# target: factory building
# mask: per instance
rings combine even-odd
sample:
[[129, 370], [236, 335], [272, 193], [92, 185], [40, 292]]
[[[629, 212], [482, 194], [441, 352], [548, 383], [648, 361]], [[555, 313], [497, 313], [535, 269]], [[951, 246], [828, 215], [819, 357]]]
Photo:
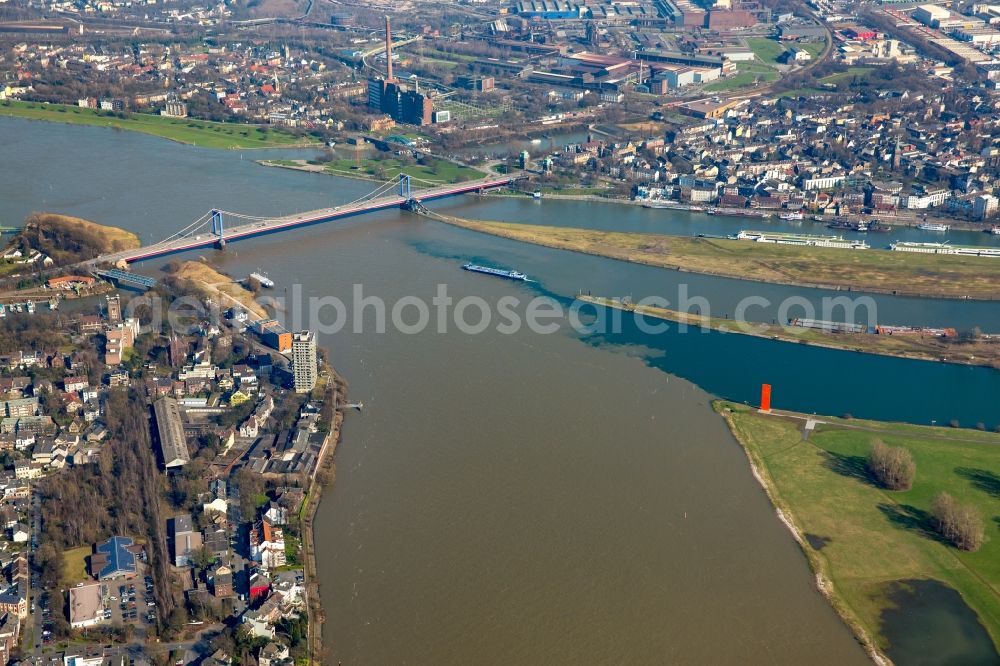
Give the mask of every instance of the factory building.
[[164, 397], [153, 404], [159, 444], [164, 467], [168, 469], [182, 466], [191, 461], [178, 404], [174, 398]]
[[913, 13], [913, 18], [919, 22], [934, 28], [939, 27], [941, 22], [948, 19], [952, 13], [947, 9], [940, 6], [927, 4], [919, 6]]
[[741, 9], [731, 10], [718, 10], [712, 9], [708, 14], [706, 26], [709, 30], [716, 31], [724, 31], [737, 29], [751, 27], [757, 24], [757, 18], [749, 12]]
[[433, 101], [427, 96], [420, 93], [416, 86], [413, 91], [404, 90], [393, 75], [391, 29], [389, 17], [385, 16], [387, 74], [385, 78], [371, 78], [368, 82], [368, 107], [388, 115], [397, 122], [418, 125], [431, 124], [433, 117]]
[[485, 92], [493, 90], [495, 86], [495, 81], [494, 77], [486, 76], [471, 76], [467, 75], [457, 77], [455, 83], [456, 87], [474, 91]]
[[536, 18], [545, 20], [578, 19], [585, 15], [586, 10], [576, 3], [567, 2], [562, 0], [521, 0], [517, 5], [517, 13], [521, 16], [527, 18]]
[[674, 89], [694, 84], [708, 83], [719, 79], [721, 70], [717, 68], [704, 68], [678, 67], [678, 68], [665, 71], [659, 75], [666, 83], [668, 87]]
[[399, 113], [397, 120], [403, 123], [417, 125], [424, 125], [431, 124], [433, 119], [433, 104], [430, 98], [416, 91], [406, 91], [399, 94]]

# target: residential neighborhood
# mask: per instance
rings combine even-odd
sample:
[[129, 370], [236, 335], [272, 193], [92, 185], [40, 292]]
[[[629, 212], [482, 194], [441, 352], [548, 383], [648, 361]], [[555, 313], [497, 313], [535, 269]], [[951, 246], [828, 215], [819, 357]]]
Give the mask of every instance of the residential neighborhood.
[[[39, 313], [29, 317], [31, 331], [17, 338], [24, 348], [2, 350], [0, 448], [3, 536], [0, 556], [6, 586], [0, 596], [3, 660], [26, 664], [71, 663], [159, 663], [157, 658], [227, 664], [245, 654], [261, 663], [283, 664], [307, 654], [308, 588], [305, 578], [302, 521], [307, 491], [316, 478], [332, 424], [331, 374], [319, 361], [313, 340], [297, 358], [315, 367], [294, 369], [288, 357], [268, 346], [232, 313], [211, 327], [195, 321], [188, 331], [157, 332], [130, 314], [129, 293], [98, 297], [96, 313]], [[149, 444], [142, 453], [153, 467], [147, 499], [160, 505], [131, 519], [107, 519], [120, 510], [112, 497], [94, 495], [97, 506], [68, 505], [62, 490], [98, 477], [108, 465], [124, 465], [122, 410], [133, 410]], [[177, 646], [160, 654], [153, 648], [158, 642]], [[165, 551], [149, 545], [162, 537]]]

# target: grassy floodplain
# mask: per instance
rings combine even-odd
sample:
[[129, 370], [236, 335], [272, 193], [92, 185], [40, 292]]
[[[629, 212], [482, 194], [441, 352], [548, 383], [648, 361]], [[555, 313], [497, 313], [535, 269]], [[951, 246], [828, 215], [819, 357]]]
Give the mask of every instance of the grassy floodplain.
[[[816, 573], [819, 584], [838, 611], [870, 648], [892, 651], [884, 633], [883, 614], [893, 603], [884, 595], [887, 587], [900, 580], [938, 580], [958, 592], [989, 634], [995, 647], [1000, 639], [1000, 435], [986, 432], [823, 417], [808, 440], [802, 440], [804, 416], [764, 415], [749, 407], [718, 401], [717, 406], [744, 449], [768, 495], [796, 536]], [[936, 538], [929, 527], [927, 515], [933, 495], [945, 490], [961, 502], [977, 506], [986, 526], [986, 541], [977, 552], [962, 552]], [[910, 451], [917, 465], [916, 481], [910, 490], [894, 492], [881, 489], [867, 476], [864, 461], [875, 438], [891, 446], [903, 446]]]
[[212, 122], [185, 118], [174, 118], [142, 113], [129, 113], [122, 119], [114, 113], [65, 105], [15, 101], [8, 100], [0, 103], [0, 115], [63, 123], [105, 127], [140, 132], [187, 144], [213, 148], [238, 149], [285, 147], [296, 145], [317, 144], [316, 140], [310, 137], [299, 137], [283, 130], [256, 125]]
[[762, 323], [740, 322], [730, 319], [683, 312], [652, 306], [628, 304], [618, 299], [581, 295], [577, 295], [579, 300], [602, 306], [624, 310], [659, 319], [723, 332], [771, 339], [789, 343], [804, 344], [857, 352], [933, 361], [945, 360], [949, 362], [1000, 368], [1000, 340], [987, 339], [965, 342], [943, 340], [934, 336], [896, 335], [879, 335], [864, 333], [834, 333], [813, 329]]
[[677, 270], [778, 284], [918, 296], [990, 300], [997, 297], [997, 286], [1000, 282], [1000, 259], [968, 256], [793, 246], [724, 239], [685, 237], [654, 234], [630, 233], [436, 217], [453, 225], [518, 241]]
[[414, 178], [437, 184], [457, 183], [480, 178], [485, 174], [474, 169], [445, 160], [436, 160], [433, 165], [405, 164], [395, 158], [380, 159], [362, 158], [356, 161], [347, 157], [320, 164], [311, 164], [305, 160], [264, 160], [261, 164], [328, 174], [337, 176], [389, 181], [397, 179], [401, 172]]

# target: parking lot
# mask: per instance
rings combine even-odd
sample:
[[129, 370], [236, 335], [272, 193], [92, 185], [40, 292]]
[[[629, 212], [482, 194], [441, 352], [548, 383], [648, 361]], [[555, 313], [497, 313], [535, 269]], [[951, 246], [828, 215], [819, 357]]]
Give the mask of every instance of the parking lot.
[[147, 576], [142, 579], [137, 578], [119, 583], [108, 583], [104, 603], [104, 619], [113, 625], [119, 623], [123, 624], [130, 623], [153, 624], [156, 620], [156, 611], [151, 577]]
[[[122, 625], [131, 623], [141, 627], [155, 624], [157, 617], [152, 578], [147, 576], [143, 578], [135, 578], [125, 581], [110, 581], [102, 586], [104, 614], [102, 624], [106, 626]], [[53, 604], [48, 592], [43, 592], [38, 598], [38, 609], [40, 616], [40, 631], [36, 639], [36, 648], [50, 644], [53, 639], [53, 625], [52, 620]], [[63, 606], [59, 601], [56, 605], [57, 613]]]

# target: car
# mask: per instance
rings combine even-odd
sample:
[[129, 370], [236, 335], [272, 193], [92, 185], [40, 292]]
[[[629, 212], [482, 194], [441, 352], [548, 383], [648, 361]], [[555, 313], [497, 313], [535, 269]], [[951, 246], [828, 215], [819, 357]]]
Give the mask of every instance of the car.
[[109, 597], [110, 601], [117, 601], [118, 599], [118, 598], [114, 596], [110, 596], [112, 597]]

